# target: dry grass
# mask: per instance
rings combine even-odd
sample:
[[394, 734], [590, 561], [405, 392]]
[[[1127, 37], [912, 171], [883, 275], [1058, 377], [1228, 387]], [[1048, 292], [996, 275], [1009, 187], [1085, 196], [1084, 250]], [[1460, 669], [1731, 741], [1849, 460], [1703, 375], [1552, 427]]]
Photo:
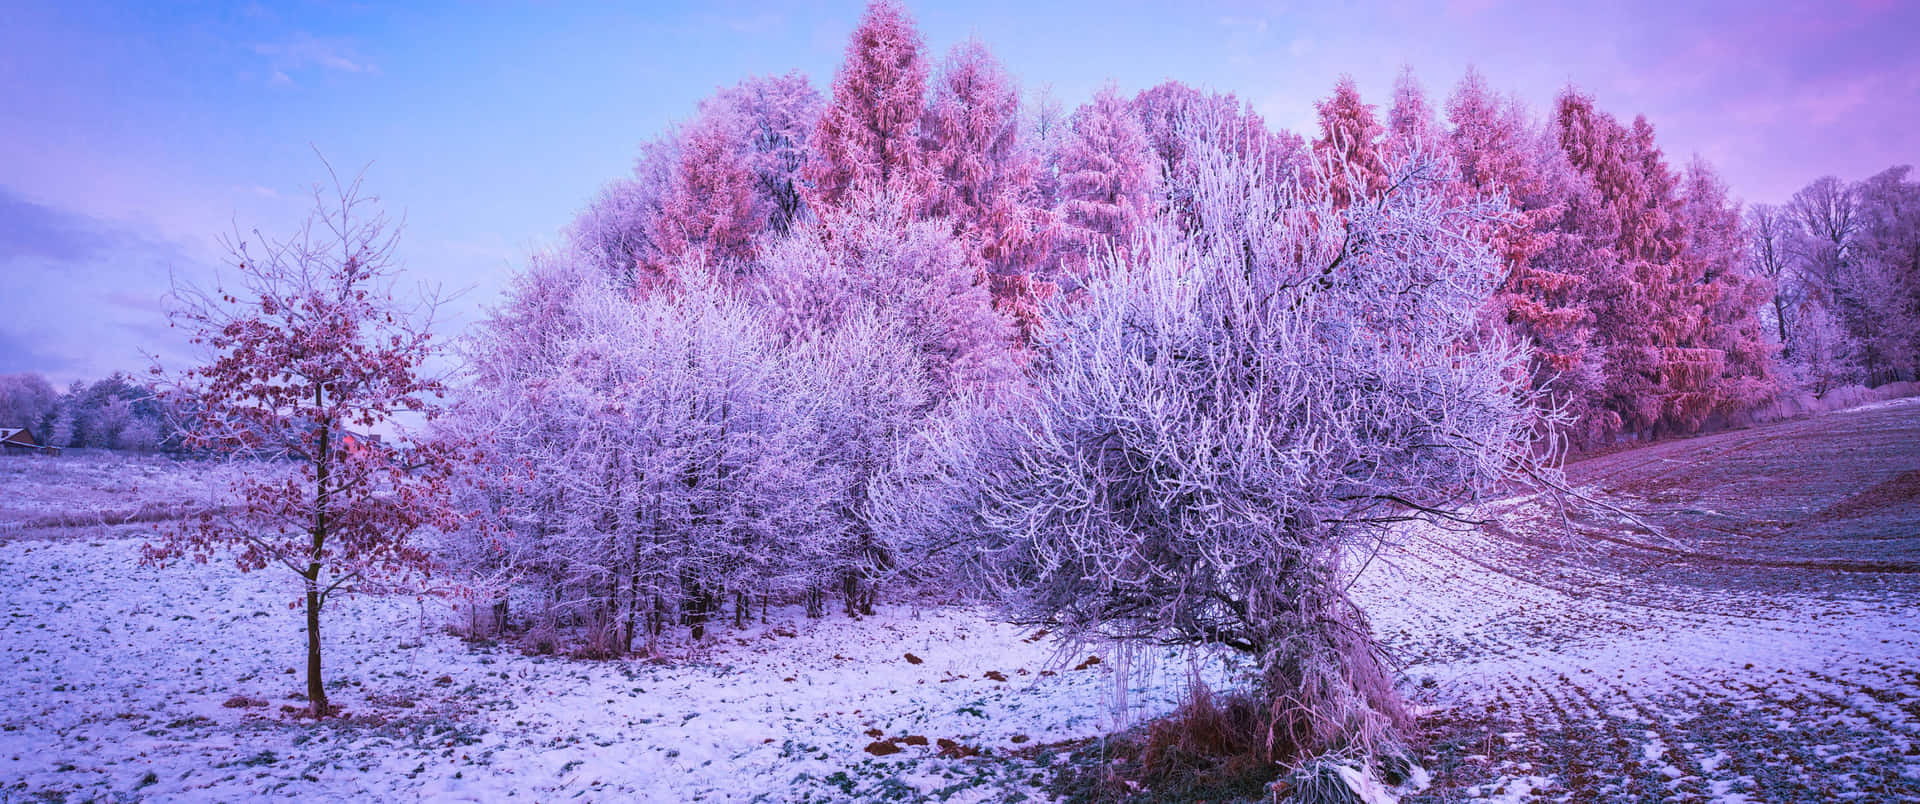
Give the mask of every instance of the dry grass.
[[1191, 683], [1187, 702], [1171, 716], [1149, 723], [1140, 751], [1141, 782], [1156, 788], [1169, 785], [1193, 787], [1217, 787], [1256, 777], [1261, 784], [1277, 775], [1277, 761], [1292, 750], [1287, 746], [1269, 746], [1267, 706], [1245, 694], [1218, 695], [1196, 679]]

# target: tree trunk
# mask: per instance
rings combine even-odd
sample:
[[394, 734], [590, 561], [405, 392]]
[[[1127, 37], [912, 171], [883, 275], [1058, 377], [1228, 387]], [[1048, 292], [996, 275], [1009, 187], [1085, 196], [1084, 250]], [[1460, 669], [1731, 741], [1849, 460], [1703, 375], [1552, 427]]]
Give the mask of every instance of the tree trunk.
[[1397, 690], [1366, 616], [1346, 598], [1337, 554], [1317, 549], [1317, 553], [1283, 561], [1274, 575], [1275, 581], [1250, 607], [1266, 625], [1255, 641], [1260, 647], [1263, 692], [1269, 705], [1269, 758], [1287, 762], [1349, 745], [1372, 746], [1397, 744], [1414, 722]]
[[[315, 480], [314, 522], [310, 531], [311, 547], [308, 566], [305, 573], [308, 646], [307, 676], [310, 710], [315, 720], [330, 715], [331, 709], [327, 702], [321, 669], [320, 612], [323, 596], [319, 583], [322, 571], [321, 560], [329, 532], [331, 456], [331, 420], [321, 422], [318, 428], [318, 448], [314, 456]], [[314, 402], [317, 408], [325, 405], [324, 387], [316, 383], [314, 387]]]
[[321, 595], [316, 577], [306, 577], [307, 674], [307, 695], [310, 705], [310, 713], [316, 719], [327, 716], [331, 712], [322, 678], [320, 622]]
[[1787, 329], [1784, 318], [1784, 308], [1782, 298], [1776, 293], [1773, 300], [1773, 305], [1775, 309], [1779, 342], [1784, 353], [1788, 343]]

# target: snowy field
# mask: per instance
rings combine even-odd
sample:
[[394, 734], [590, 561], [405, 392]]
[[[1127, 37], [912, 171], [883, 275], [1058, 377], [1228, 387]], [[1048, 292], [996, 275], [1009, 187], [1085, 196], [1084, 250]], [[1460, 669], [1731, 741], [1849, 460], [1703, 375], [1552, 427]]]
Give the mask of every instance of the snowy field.
[[1636, 533], [1620, 520], [1574, 522], [1576, 549], [1552, 546], [1552, 517], [1520, 518], [1534, 533], [1506, 538], [1427, 531], [1410, 537], [1405, 550], [1370, 566], [1359, 589], [1377, 630], [1404, 657], [1411, 695], [1427, 708], [1428, 760], [1441, 782], [1425, 801], [1710, 801], [1733, 802], [1920, 801], [1920, 567], [1920, 399], [1904, 399], [1767, 427], [1672, 442], [1572, 464], [1567, 474], [1587, 492], [1630, 506], [1663, 530], [1659, 537]]
[[[838, 615], [811, 621], [792, 608], [743, 630], [721, 627], [718, 637], [674, 662], [592, 662], [523, 655], [513, 648], [475, 648], [446, 633], [447, 612], [436, 601], [408, 596], [359, 596], [329, 605], [324, 626], [331, 697], [349, 716], [317, 727], [282, 710], [301, 706], [304, 641], [286, 573], [241, 574], [222, 562], [163, 570], [139, 567], [139, 548], [150, 523], [98, 524], [194, 487], [198, 465], [94, 455], [78, 459], [0, 458], [8, 523], [0, 532], [0, 588], [6, 589], [0, 625], [0, 800], [471, 800], [837, 801], [850, 798], [1006, 801], [1029, 795], [1053, 743], [1099, 735], [1115, 726], [1112, 654], [1095, 646], [1068, 650], [970, 610], [897, 605], [857, 622]], [[1180, 656], [1133, 662], [1133, 717], [1169, 710], [1194, 667]], [[88, 512], [81, 525], [52, 526], [62, 498]], [[866, 748], [889, 740], [900, 752], [879, 758]], [[1201, 669], [1218, 682], [1220, 667]]]
[[[328, 678], [349, 717], [315, 726], [282, 711], [301, 706], [303, 643], [285, 574], [240, 575], [223, 562], [159, 571], [137, 565], [144, 532], [209, 482], [200, 465], [86, 455], [0, 458], [0, 800], [335, 800], [1042, 801], [1048, 766], [1114, 725], [1114, 655], [1108, 646], [1061, 647], [974, 610], [897, 604], [861, 621], [777, 611], [770, 622], [720, 634], [672, 662], [595, 662], [528, 656], [508, 647], [472, 647], [445, 632], [446, 611], [430, 598], [363, 595], [328, 609]], [[1618, 541], [1556, 540], [1546, 518], [1522, 519], [1499, 536], [1409, 530], [1399, 550], [1371, 561], [1355, 588], [1405, 667], [1408, 693], [1420, 706], [1435, 785], [1413, 801], [1920, 801], [1920, 577], [1912, 564], [1920, 503], [1902, 479], [1920, 468], [1920, 403], [1906, 401], [1616, 454], [1568, 467], [1574, 480], [1661, 523], [1662, 536], [1637, 535], [1620, 523], [1575, 521], [1576, 533], [1606, 528]], [[1129, 675], [1132, 720], [1170, 710], [1197, 664], [1185, 656], [1138, 658]], [[1228, 669], [1206, 664], [1201, 674], [1223, 684]]]

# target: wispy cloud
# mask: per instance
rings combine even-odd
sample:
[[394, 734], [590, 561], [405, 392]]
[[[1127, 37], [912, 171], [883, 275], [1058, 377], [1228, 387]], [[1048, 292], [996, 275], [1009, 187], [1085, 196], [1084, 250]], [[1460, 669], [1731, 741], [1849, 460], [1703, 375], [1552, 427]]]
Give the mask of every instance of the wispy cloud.
[[182, 347], [182, 334], [167, 328], [164, 302], [175, 269], [197, 274], [200, 268], [179, 245], [151, 237], [120, 225], [25, 198], [6, 186], [0, 186], [0, 272], [8, 277], [14, 312], [0, 321], [0, 371], [43, 371], [57, 382], [100, 376], [115, 370], [132, 369], [145, 364], [140, 352], [178, 353]]
[[250, 48], [254, 53], [267, 59], [271, 69], [270, 83], [293, 84], [292, 74], [313, 70], [355, 74], [379, 74], [379, 67], [356, 52], [350, 44], [341, 40], [322, 38], [301, 31], [282, 41], [254, 44]]
[[5, 187], [0, 187], [0, 262], [23, 258], [38, 258], [56, 261], [67, 261], [85, 259], [101, 251], [107, 239], [88, 221], [16, 195]]
[[787, 19], [784, 14], [773, 11], [764, 11], [754, 14], [733, 16], [725, 19], [725, 25], [730, 29], [741, 34], [755, 36], [764, 35], [784, 29], [787, 25]]

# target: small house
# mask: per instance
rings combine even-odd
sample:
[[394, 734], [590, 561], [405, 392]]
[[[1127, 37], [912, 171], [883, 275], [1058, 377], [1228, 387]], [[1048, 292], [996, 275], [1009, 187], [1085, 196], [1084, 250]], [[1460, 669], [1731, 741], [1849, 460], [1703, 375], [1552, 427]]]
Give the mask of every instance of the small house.
[[0, 446], [8, 454], [33, 453], [58, 456], [61, 448], [41, 444], [27, 427], [18, 428], [0, 428]]

